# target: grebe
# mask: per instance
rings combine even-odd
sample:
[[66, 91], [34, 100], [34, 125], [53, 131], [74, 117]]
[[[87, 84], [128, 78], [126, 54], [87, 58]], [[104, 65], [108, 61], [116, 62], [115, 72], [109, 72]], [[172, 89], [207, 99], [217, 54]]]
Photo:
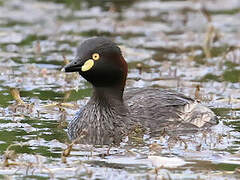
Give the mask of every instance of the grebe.
[[75, 140], [84, 133], [85, 135], [81, 142], [92, 144], [103, 144], [120, 143], [123, 137], [129, 134], [137, 125], [147, 129], [151, 134], [155, 134], [164, 128], [167, 131], [171, 131], [197, 129], [211, 125], [216, 123], [216, 116], [210, 109], [202, 105], [197, 101], [182, 94], [176, 91], [152, 88], [131, 88], [124, 91], [128, 68], [127, 64], [122, 55], [120, 48], [113, 42], [106, 38], [99, 37], [86, 40], [77, 48], [77, 57], [70, 63], [64, 67], [65, 72], [77, 72], [85, 79], [93, 85], [93, 92], [92, 96], [86, 105], [79, 110], [68, 126], [68, 134], [71, 140]]

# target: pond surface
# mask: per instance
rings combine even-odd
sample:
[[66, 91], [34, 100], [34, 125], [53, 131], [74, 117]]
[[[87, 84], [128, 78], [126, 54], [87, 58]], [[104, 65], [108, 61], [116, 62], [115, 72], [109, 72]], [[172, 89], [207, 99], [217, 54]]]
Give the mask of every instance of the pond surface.
[[[177, 1], [167, 0], [158, 1], [124, 0], [107, 1], [49, 0], [0, 0], [0, 147], [1, 157], [0, 178], [13, 179], [124, 179], [240, 179], [240, 173], [240, 75], [240, 0]], [[69, 142], [66, 132], [67, 123], [78, 109], [85, 104], [91, 94], [91, 86], [77, 74], [66, 74], [60, 71], [66, 62], [74, 58], [76, 47], [86, 39], [93, 36], [105, 36], [110, 38], [120, 45], [124, 55], [129, 64], [127, 87], [141, 87], [152, 86], [177, 90], [189, 96], [200, 100], [214, 111], [219, 117], [219, 124], [208, 131], [172, 138], [165, 135], [154, 139], [146, 137], [140, 142], [130, 143], [122, 143], [120, 147], [112, 147], [107, 155], [108, 147], [94, 147], [90, 145], [73, 145], [70, 155], [66, 157], [62, 156], [63, 151], [68, 147]], [[20, 95], [25, 104], [17, 105], [10, 92], [16, 92], [16, 88], [20, 91]]]

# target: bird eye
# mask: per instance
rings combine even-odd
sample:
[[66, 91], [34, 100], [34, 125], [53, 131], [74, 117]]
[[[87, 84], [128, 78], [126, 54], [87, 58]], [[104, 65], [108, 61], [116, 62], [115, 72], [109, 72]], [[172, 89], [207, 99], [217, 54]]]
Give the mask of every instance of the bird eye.
[[94, 60], [98, 60], [100, 57], [101, 56], [97, 53], [94, 53], [92, 56], [93, 61]]

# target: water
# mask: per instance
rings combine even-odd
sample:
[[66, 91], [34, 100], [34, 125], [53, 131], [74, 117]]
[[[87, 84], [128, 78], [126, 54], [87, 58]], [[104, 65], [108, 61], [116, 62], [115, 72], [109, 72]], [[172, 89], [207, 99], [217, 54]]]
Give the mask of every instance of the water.
[[[240, 157], [239, 153], [240, 105], [239, 93], [240, 51], [240, 33], [239, 29], [240, 21], [240, 4], [239, 0], [185, 1], [125, 1], [121, 0], [113, 1], [83, 1], [11, 0], [6, 1], [0, 0], [0, 141], [1, 163], [0, 178], [25, 179], [123, 179], [240, 179], [239, 171]], [[94, 147], [90, 145], [74, 145], [70, 155], [65, 158], [60, 156], [70, 143], [66, 134], [66, 128], [67, 122], [79, 108], [85, 104], [91, 94], [91, 86], [84, 80], [76, 74], [66, 74], [60, 71], [66, 61], [74, 58], [76, 48], [82, 41], [93, 36], [107, 36], [119, 44], [129, 64], [128, 87], [138, 87], [153, 86], [178, 90], [191, 97], [196, 97], [196, 87], [200, 87], [197, 98], [212, 109], [219, 117], [220, 123], [209, 132], [201, 132], [197, 134], [171, 138], [167, 136], [151, 139], [145, 137], [144, 141], [131, 144], [124, 143], [119, 147], [112, 147], [107, 156], [108, 147]], [[17, 88], [26, 106], [17, 106], [10, 93], [10, 88]], [[71, 103], [65, 107], [59, 103]]]

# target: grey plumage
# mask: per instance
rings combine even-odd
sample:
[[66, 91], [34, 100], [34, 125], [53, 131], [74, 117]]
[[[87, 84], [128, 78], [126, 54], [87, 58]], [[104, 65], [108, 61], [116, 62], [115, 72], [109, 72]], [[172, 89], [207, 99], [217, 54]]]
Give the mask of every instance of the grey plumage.
[[81, 109], [70, 123], [68, 127], [68, 134], [72, 140], [76, 139], [83, 131], [87, 132], [86, 138], [84, 138], [80, 141], [83, 143], [100, 144], [109, 144], [113, 143], [120, 144], [122, 137], [128, 133], [134, 122], [129, 118], [130, 115], [127, 107], [122, 101], [117, 98], [114, 98], [109, 92], [107, 93], [104, 92], [100, 95], [95, 92], [87, 104]]
[[81, 109], [70, 123], [68, 127], [68, 133], [72, 140], [77, 138], [83, 131], [87, 132], [86, 137], [81, 140], [81, 143], [101, 144], [120, 143], [123, 137], [127, 135], [133, 127], [140, 124], [150, 130], [152, 135], [158, 135], [163, 128], [167, 131], [175, 131], [179, 130], [189, 131], [199, 129], [199, 127], [203, 127], [207, 124], [216, 124], [214, 112], [190, 98], [182, 94], [175, 91], [165, 90], [161, 90], [153, 88], [132, 88], [126, 90], [123, 97], [124, 101], [119, 100], [113, 97], [109, 94], [101, 94], [101, 96], [94, 94], [85, 107]]

